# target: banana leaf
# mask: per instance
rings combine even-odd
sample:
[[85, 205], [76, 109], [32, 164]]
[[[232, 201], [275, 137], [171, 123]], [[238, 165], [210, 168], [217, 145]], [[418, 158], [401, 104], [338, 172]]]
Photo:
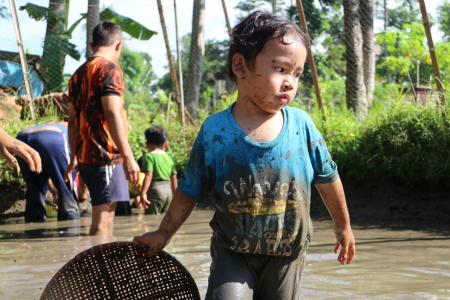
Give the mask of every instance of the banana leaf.
[[[100, 13], [100, 21], [110, 21], [115, 23], [121, 26], [122, 31], [127, 33], [132, 37], [141, 40], [148, 40], [154, 35], [158, 33], [147, 28], [138, 22], [130, 18], [121, 15], [117, 13], [109, 8], [107, 8]], [[19, 10], [27, 12], [29, 16], [37, 21], [43, 20], [54, 19], [64, 23], [64, 19], [59, 16], [49, 8], [29, 3], [28, 2], [25, 6], [21, 6]], [[87, 18], [87, 14], [82, 12], [81, 18], [74, 22], [71, 27], [67, 30], [66, 34], [72, 34], [74, 30], [79, 24], [83, 20]]]
[[19, 8], [20, 12], [25, 10], [31, 18], [35, 19], [36, 21], [52, 19], [56, 19], [57, 21], [64, 22], [64, 18], [62, 18], [49, 8], [37, 5], [31, 3], [28, 3], [24, 6], [20, 6]]
[[154, 35], [158, 33], [151, 30], [134, 20], [127, 17], [121, 15], [115, 12], [109, 8], [107, 8], [100, 13], [100, 21], [110, 21], [120, 25], [122, 31], [128, 33], [132, 37], [141, 40], [148, 40]]

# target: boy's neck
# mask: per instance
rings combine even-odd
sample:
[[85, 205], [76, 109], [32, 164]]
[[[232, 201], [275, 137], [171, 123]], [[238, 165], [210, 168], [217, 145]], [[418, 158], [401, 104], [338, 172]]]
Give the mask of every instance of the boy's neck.
[[232, 113], [238, 125], [248, 137], [257, 142], [269, 142], [275, 139], [280, 133], [283, 127], [284, 121], [284, 116], [281, 110], [274, 113], [269, 113], [257, 108], [252, 108], [238, 100], [233, 107]]
[[93, 52], [92, 56], [97, 56], [102, 57], [109, 61], [116, 63], [117, 63], [115, 51], [106, 47], [99, 47]]
[[148, 143], [147, 147], [149, 151], [149, 152], [158, 151], [156, 150], [165, 151], [165, 147], [163, 147], [155, 145], [149, 145]]

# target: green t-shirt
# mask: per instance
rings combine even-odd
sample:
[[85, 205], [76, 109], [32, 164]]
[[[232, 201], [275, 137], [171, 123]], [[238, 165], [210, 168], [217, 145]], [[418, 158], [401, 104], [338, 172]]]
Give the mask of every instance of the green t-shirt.
[[165, 151], [161, 150], [156, 150], [151, 152], [144, 155], [142, 165], [142, 172], [153, 172], [152, 180], [169, 181], [171, 175], [177, 174], [175, 169], [175, 165], [172, 159]]

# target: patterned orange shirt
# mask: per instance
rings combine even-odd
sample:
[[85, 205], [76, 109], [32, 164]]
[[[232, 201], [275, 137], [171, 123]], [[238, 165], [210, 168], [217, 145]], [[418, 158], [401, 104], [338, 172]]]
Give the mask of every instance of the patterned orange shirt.
[[115, 95], [119, 96], [122, 103], [122, 109], [121, 114], [126, 131], [128, 127], [127, 122], [126, 112], [124, 108], [123, 91], [124, 87], [123, 73], [119, 65], [99, 56], [91, 57], [81, 66], [77, 70], [70, 79], [68, 91], [69, 99], [74, 107], [74, 125], [76, 129], [75, 144], [75, 149], [72, 149], [76, 154], [78, 162], [87, 164], [100, 165], [114, 165], [124, 162], [118, 149], [111, 136], [107, 122], [105, 118], [101, 97], [109, 95]]

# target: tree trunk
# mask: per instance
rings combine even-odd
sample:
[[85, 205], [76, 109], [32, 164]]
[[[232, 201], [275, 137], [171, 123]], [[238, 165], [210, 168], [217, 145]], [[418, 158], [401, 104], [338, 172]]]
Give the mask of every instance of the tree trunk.
[[203, 59], [205, 51], [204, 32], [205, 4], [205, 0], [194, 0], [191, 41], [188, 74], [186, 78], [185, 91], [184, 95], [186, 107], [191, 116], [195, 119], [197, 118], [199, 95], [200, 97], [200, 88], [203, 70]]
[[346, 96], [347, 106], [355, 111], [358, 118], [360, 119], [364, 119], [368, 112], [368, 107], [367, 103], [366, 90], [364, 79], [363, 64], [363, 49], [362, 51], [363, 41], [360, 22], [359, 7], [359, 0], [343, 0], [344, 14], [345, 37], [346, 51], [346, 59], [347, 63], [346, 68]]
[[362, 31], [363, 45], [364, 80], [366, 89], [367, 106], [369, 110], [373, 105], [373, 95], [375, 84], [375, 65], [374, 42], [374, 23], [373, 0], [360, 0], [361, 30]]
[[99, 23], [100, 17], [100, 9], [99, 11], [100, 0], [88, 0], [88, 4], [86, 28], [86, 59], [88, 59], [92, 54], [93, 53], [91, 47], [90, 48], [90, 43], [92, 43], [92, 32], [95, 26]]
[[[178, 20], [177, 7], [176, 0], [174, 0], [174, 13], [175, 17], [176, 39], [177, 56], [178, 64], [178, 72], [179, 84], [180, 94], [179, 113], [181, 121], [183, 133], [183, 141], [185, 138], [184, 132], [185, 126], [185, 107], [183, 88], [184, 88], [183, 79], [182, 60], [180, 48], [180, 43], [178, 27]], [[170, 108], [170, 102], [169, 100], [168, 105]]]
[[[46, 81], [47, 89], [52, 92], [59, 91], [61, 90], [64, 83], [63, 71], [65, 62], [65, 55], [62, 44], [60, 44], [65, 42], [56, 35], [61, 34], [65, 31], [64, 22], [62, 22], [55, 18], [49, 17], [47, 21], [47, 25], [42, 58], [42, 72]], [[49, 0], [49, 9], [53, 11], [57, 15], [63, 19], [65, 18], [66, 0]]]

